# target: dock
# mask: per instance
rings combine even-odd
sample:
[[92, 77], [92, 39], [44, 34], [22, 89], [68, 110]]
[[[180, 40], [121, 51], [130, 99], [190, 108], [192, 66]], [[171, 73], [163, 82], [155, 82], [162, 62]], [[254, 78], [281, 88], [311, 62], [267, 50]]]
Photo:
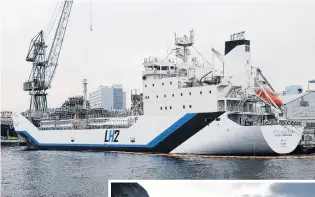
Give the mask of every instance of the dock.
[[26, 146], [26, 142], [22, 140], [18, 139], [1, 139], [1, 146]]

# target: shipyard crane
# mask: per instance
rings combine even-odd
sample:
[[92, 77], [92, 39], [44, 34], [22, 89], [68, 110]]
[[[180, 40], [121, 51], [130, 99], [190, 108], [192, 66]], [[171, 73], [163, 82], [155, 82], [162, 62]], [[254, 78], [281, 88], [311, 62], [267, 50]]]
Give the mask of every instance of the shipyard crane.
[[24, 91], [28, 91], [31, 96], [30, 107], [30, 112], [34, 111], [37, 112], [45, 112], [47, 109], [47, 91], [51, 86], [52, 81], [58, 65], [58, 61], [64, 38], [70, 14], [73, 2], [73, 0], [65, 0], [63, 3], [62, 9], [52, 43], [48, 56], [46, 56], [46, 50], [47, 46], [44, 39], [44, 33], [42, 29], [31, 41], [28, 53], [25, 61], [32, 62], [33, 65], [28, 81], [23, 84]]
[[224, 63], [225, 65], [224, 59], [220, 52], [216, 50], [213, 48], [211, 49], [212, 51], [218, 58], [222, 63], [223, 65], [223, 71], [222, 72], [224, 76]]

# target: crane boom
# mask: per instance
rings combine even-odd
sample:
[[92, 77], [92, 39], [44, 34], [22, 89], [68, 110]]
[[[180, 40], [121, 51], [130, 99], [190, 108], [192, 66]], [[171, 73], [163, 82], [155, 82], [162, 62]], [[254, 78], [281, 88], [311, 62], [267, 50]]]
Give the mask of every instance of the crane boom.
[[73, 0], [65, 0], [64, 4], [58, 24], [54, 37], [47, 61], [46, 76], [46, 89], [50, 88], [52, 80], [54, 76], [56, 69], [58, 65], [58, 61], [63, 42], [70, 14], [73, 2]]
[[219, 59], [223, 64], [224, 60], [220, 52], [219, 52], [213, 48], [211, 49], [213, 52]]
[[224, 59], [219, 51], [218, 51], [213, 48], [211, 49], [212, 51], [218, 58], [222, 63], [223, 68], [222, 73], [224, 76], [224, 63], [225, 65]]
[[47, 109], [47, 94], [46, 90], [50, 88], [53, 77], [56, 71], [58, 65], [58, 61], [64, 38], [70, 14], [73, 2], [73, 0], [65, 0], [63, 6], [59, 20], [50, 50], [48, 57], [47, 59], [46, 54], [46, 45], [44, 39], [44, 33], [45, 32], [41, 31], [32, 39], [26, 59], [26, 61], [32, 62], [33, 67], [30, 75], [28, 81], [23, 84], [24, 91], [28, 91], [31, 96], [30, 107], [30, 112], [45, 112]]
[[275, 92], [274, 88], [273, 88], [266, 78], [262, 73], [261, 69], [257, 68], [256, 69], [259, 74], [263, 79], [268, 86], [269, 86], [271, 90]]

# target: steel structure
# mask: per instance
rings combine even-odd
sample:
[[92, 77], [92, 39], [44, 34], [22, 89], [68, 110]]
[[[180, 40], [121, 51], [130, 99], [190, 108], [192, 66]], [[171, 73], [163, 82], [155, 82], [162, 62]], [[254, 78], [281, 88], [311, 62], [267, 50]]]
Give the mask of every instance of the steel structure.
[[213, 54], [215, 54], [222, 63], [223, 67], [222, 75], [223, 74], [224, 76], [224, 68], [225, 64], [224, 66], [225, 62], [224, 59], [219, 51], [215, 50], [217, 49], [212, 48], [211, 51], [212, 49]]
[[47, 47], [44, 40], [44, 33], [45, 32], [41, 31], [32, 39], [26, 59], [26, 61], [33, 62], [33, 67], [31, 73], [27, 82], [25, 82], [23, 87], [24, 91], [29, 91], [31, 96], [30, 107], [30, 111], [41, 112], [45, 112], [47, 109], [47, 89], [49, 89], [58, 65], [58, 61], [64, 38], [70, 14], [73, 2], [73, 0], [64, 0], [63, 6], [51, 47], [47, 58], [46, 53], [46, 49]]

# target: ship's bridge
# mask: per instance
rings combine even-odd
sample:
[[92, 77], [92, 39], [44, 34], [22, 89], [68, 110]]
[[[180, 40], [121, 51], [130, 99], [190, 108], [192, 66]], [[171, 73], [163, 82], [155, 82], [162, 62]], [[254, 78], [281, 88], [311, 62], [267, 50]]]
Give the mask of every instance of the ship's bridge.
[[163, 61], [159, 61], [158, 58], [155, 57], [155, 58], [150, 57], [145, 59], [143, 64], [145, 68], [145, 71], [142, 72], [143, 80], [145, 80], [149, 78], [161, 78], [175, 76], [175, 75], [177, 68], [174, 62], [170, 59], [165, 60]]

